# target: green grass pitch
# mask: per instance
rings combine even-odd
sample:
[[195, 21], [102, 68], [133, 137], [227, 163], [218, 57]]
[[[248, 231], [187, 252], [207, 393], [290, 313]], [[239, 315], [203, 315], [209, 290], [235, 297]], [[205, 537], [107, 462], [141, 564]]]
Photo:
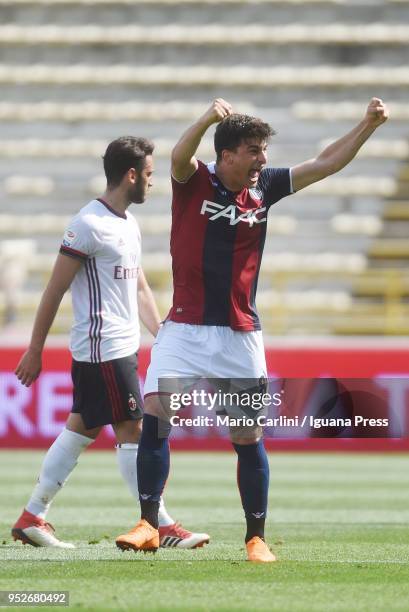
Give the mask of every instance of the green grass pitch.
[[69, 590], [71, 608], [86, 610], [230, 610], [309, 611], [373, 611], [409, 610], [409, 457], [401, 455], [270, 454], [271, 478], [268, 541], [280, 560], [277, 564], [251, 565], [246, 562], [243, 540], [244, 522], [235, 481], [235, 458], [233, 454], [172, 454], [171, 476], [166, 491], [166, 503], [172, 515], [188, 527], [208, 531], [212, 538], [210, 546], [194, 551], [161, 550], [154, 556], [119, 551], [114, 544], [115, 536], [127, 530], [136, 522], [139, 512], [120, 477], [113, 452], [87, 452], [52, 507], [48, 519], [56, 526], [58, 537], [76, 543], [77, 549], [68, 551], [31, 548], [12, 541], [9, 530], [31, 492], [44, 452], [0, 452], [1, 533], [0, 538], [0, 590]]

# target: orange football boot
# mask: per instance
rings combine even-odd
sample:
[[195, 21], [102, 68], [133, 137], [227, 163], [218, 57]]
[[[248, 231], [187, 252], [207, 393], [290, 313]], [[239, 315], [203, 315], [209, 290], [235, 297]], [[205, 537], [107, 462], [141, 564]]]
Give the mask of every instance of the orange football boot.
[[144, 519], [141, 519], [134, 528], [127, 533], [119, 536], [116, 540], [117, 547], [124, 551], [125, 550], [129, 550], [149, 552], [156, 552], [159, 547], [159, 531], [156, 529], [148, 522]]
[[247, 551], [248, 561], [258, 563], [264, 563], [273, 562], [277, 560], [273, 553], [270, 550], [265, 542], [258, 536], [254, 536], [251, 540], [248, 541], [246, 545]]

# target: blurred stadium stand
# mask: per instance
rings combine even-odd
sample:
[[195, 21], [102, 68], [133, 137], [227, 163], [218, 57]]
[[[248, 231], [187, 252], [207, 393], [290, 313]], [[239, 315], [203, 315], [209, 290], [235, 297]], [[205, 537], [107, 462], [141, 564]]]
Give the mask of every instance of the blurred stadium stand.
[[[146, 205], [133, 209], [142, 227], [145, 256], [144, 266], [164, 315], [171, 302], [171, 283], [169, 250], [170, 208], [169, 153], [183, 129], [219, 95], [231, 101], [237, 110], [261, 116], [279, 132], [270, 146], [270, 164], [282, 166], [292, 165], [317, 154], [327, 142], [345, 133], [361, 118], [371, 96], [380, 96], [390, 105], [391, 120], [366, 144], [354, 162], [340, 173], [277, 204], [270, 212], [269, 234], [260, 278], [258, 303], [266, 332], [275, 335], [409, 335], [409, 177], [408, 102], [409, 0], [401, 0], [39, 0], [0, 0], [0, 80], [2, 91], [0, 106], [0, 260], [1, 264], [0, 313], [4, 324], [30, 325], [68, 218], [104, 187], [100, 159], [109, 140], [127, 133], [146, 135], [156, 141], [156, 184]], [[69, 295], [53, 328], [55, 332], [68, 332], [71, 316]], [[213, 160], [211, 137], [202, 142], [200, 153], [205, 161]]]

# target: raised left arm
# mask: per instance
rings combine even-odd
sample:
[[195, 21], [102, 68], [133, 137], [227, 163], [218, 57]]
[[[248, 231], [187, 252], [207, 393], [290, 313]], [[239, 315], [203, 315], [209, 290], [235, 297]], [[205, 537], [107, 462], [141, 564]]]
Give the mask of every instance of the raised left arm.
[[388, 109], [381, 99], [373, 97], [369, 104], [364, 118], [353, 130], [324, 149], [318, 157], [306, 161], [292, 168], [292, 184], [294, 191], [298, 191], [317, 181], [337, 172], [347, 165], [356, 155], [358, 151], [375, 130], [388, 119]]
[[151, 332], [153, 336], [157, 336], [161, 321], [158, 309], [152, 292], [149, 286], [143, 271], [141, 267], [138, 276], [138, 282], [137, 295], [139, 315], [140, 319], [147, 329]]

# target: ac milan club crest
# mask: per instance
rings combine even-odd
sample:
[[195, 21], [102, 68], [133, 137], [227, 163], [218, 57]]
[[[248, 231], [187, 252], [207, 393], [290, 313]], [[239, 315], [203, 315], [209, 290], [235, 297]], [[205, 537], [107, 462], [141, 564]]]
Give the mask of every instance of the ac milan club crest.
[[128, 400], [128, 404], [130, 411], [134, 412], [137, 408], [137, 403], [135, 397], [130, 393], [129, 392]]

